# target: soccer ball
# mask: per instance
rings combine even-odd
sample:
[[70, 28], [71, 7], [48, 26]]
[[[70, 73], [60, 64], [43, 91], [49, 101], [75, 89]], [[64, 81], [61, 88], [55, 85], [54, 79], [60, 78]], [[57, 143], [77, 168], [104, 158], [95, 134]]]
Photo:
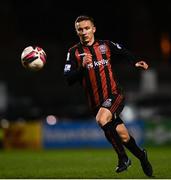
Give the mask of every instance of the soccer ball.
[[21, 62], [24, 68], [34, 71], [37, 71], [43, 68], [46, 62], [46, 60], [47, 56], [45, 52], [41, 47], [35, 46], [36, 47], [32, 46], [30, 46], [26, 47], [22, 52], [21, 57]]

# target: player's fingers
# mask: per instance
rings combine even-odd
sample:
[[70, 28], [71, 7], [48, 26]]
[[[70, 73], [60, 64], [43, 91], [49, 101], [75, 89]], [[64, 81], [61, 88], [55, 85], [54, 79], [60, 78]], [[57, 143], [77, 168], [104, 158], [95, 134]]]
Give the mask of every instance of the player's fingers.
[[84, 56], [91, 57], [92, 57], [92, 54], [86, 53], [86, 55]]
[[86, 60], [87, 58], [87, 61], [92, 61], [92, 55], [91, 54], [87, 54], [85, 57]]
[[88, 63], [92, 61], [92, 55], [91, 54], [87, 54], [86, 57], [85, 55], [83, 59]]
[[139, 62], [134, 65], [137, 67], [144, 66]]
[[148, 69], [148, 64], [144, 63], [146, 62], [141, 61], [139, 62], [138, 62], [134, 65], [137, 67], [141, 67], [145, 69]]
[[92, 62], [92, 57], [90, 58], [85, 56], [83, 59], [83, 64], [82, 62], [83, 67], [84, 67], [88, 64]]
[[90, 57], [86, 57], [86, 55], [83, 59], [84, 62], [88, 62], [92, 61], [92, 58]]
[[146, 64], [144, 64], [144, 69], [148, 69], [148, 65]]

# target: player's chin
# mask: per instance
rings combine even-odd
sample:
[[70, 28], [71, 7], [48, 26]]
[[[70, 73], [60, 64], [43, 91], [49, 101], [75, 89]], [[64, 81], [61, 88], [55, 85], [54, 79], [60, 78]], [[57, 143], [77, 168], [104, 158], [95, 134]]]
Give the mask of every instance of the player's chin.
[[89, 43], [90, 40], [88, 39], [90, 38], [84, 37], [83, 36], [82, 41], [85, 43]]

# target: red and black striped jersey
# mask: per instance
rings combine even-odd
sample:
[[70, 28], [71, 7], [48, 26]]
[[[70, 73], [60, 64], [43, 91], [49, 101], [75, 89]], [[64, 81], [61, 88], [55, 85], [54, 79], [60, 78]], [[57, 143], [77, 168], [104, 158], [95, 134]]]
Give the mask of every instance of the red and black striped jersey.
[[[113, 66], [112, 61], [117, 61], [117, 56], [121, 56], [129, 61], [136, 62], [137, 58], [129, 52], [129, 51], [119, 44], [108, 40], [97, 40], [90, 46], [85, 46], [79, 43], [70, 48], [68, 52], [64, 69], [64, 73], [70, 85], [76, 81], [81, 81], [82, 84], [85, 90], [91, 105], [93, 109], [98, 106], [106, 100], [110, 95], [119, 93], [117, 82], [113, 72]], [[87, 64], [85, 68], [82, 67], [82, 63], [85, 53], [92, 55], [92, 63]]]

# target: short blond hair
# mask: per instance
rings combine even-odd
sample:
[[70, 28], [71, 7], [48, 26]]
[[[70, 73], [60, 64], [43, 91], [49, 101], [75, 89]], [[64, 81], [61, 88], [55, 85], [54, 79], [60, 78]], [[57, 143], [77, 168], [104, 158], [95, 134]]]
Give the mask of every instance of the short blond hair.
[[87, 20], [91, 21], [92, 24], [95, 25], [94, 23], [94, 19], [92, 17], [85, 15], [81, 15], [77, 17], [75, 21], [75, 24], [82, 21]]

